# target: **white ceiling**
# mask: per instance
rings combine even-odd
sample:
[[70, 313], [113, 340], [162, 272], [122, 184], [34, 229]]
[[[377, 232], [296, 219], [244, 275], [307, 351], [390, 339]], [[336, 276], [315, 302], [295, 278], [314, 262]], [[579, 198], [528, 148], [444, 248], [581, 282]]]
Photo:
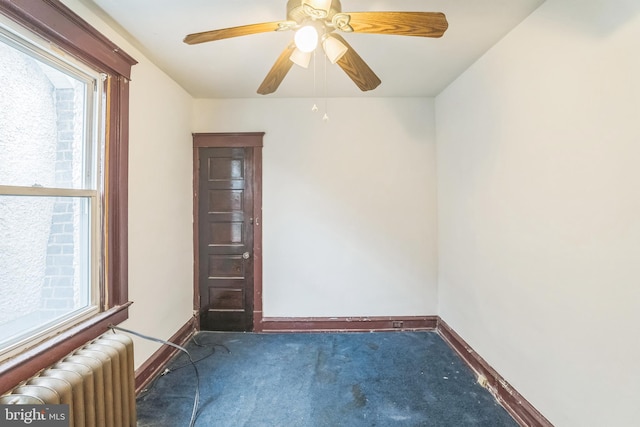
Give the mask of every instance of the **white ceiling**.
[[[264, 22], [285, 20], [287, 0], [81, 0], [110, 22], [115, 23], [130, 41], [193, 96], [197, 98], [238, 98], [263, 97], [255, 92], [278, 56], [293, 37], [292, 32], [271, 32], [193, 45], [183, 44], [183, 37], [190, 33]], [[383, 82], [376, 90], [362, 93], [338, 66], [329, 64], [326, 73], [326, 95], [330, 97], [428, 97], [437, 95], [485, 52], [540, 5], [545, 0], [342, 0], [342, 12], [369, 11], [432, 11], [445, 13], [450, 26], [442, 38], [430, 38], [352, 33], [343, 35]], [[267, 97], [314, 97], [314, 72], [311, 66], [306, 70], [294, 65], [275, 93]], [[323, 95], [325, 75], [324, 61], [318, 61], [316, 72], [316, 94]]]

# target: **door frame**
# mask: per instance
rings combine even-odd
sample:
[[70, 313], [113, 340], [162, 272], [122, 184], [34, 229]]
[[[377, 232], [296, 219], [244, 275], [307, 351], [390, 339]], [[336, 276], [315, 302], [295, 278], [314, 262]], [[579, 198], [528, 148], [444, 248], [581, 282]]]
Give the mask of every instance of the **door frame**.
[[193, 312], [197, 330], [201, 330], [200, 321], [199, 255], [199, 220], [198, 209], [200, 200], [199, 195], [199, 178], [200, 152], [202, 148], [225, 148], [232, 147], [253, 148], [253, 165], [254, 169], [252, 186], [254, 190], [253, 199], [254, 220], [253, 257], [253, 275], [254, 279], [253, 306], [253, 331], [258, 332], [262, 331], [262, 204], [262, 153], [264, 132], [249, 132], [245, 133], [193, 133], [193, 189], [194, 199], [193, 210], [194, 222], [193, 226], [194, 258], [194, 289]]

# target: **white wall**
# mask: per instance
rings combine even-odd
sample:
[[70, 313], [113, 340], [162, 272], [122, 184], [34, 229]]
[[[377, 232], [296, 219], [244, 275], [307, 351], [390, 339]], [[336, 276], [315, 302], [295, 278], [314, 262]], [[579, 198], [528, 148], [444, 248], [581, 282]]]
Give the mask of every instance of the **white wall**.
[[[133, 67], [130, 85], [129, 184], [129, 297], [134, 303], [130, 309], [130, 318], [121, 326], [166, 340], [191, 318], [193, 303], [192, 152], [190, 121], [193, 100], [191, 96], [77, 0], [63, 0], [68, 6], [139, 62]], [[134, 338], [136, 367], [140, 366], [160, 345]]]
[[319, 102], [321, 112], [311, 113], [312, 99], [272, 99], [195, 100], [194, 132], [231, 132], [264, 131], [263, 169], [264, 317], [428, 315], [436, 313], [436, 215], [435, 154], [432, 99], [328, 99], [330, 121], [322, 122], [323, 102]]
[[640, 166], [640, 3], [635, 0], [549, 0], [436, 98], [438, 155], [439, 275], [439, 314], [556, 426], [640, 426], [640, 364], [640, 342], [637, 337], [640, 313]]
[[[326, 316], [427, 315], [436, 313], [436, 205], [434, 119], [433, 99], [329, 99], [330, 123], [321, 122], [321, 113], [311, 113], [311, 101], [298, 99], [198, 100], [194, 111], [192, 98], [79, 0], [64, 0], [68, 6], [139, 61], [133, 68], [131, 87], [129, 212], [129, 294], [134, 303], [123, 326], [160, 338], [168, 338], [191, 317], [193, 291], [192, 286], [192, 157], [191, 132], [265, 131], [264, 177], [264, 316]], [[159, 346], [136, 338], [136, 366], [141, 365]]]
[[[440, 315], [557, 426], [638, 425], [640, 416], [634, 397], [640, 395], [640, 349], [633, 326], [640, 324], [639, 274], [640, 214], [639, 130], [640, 18], [636, 0], [549, 0], [436, 99], [437, 133], [432, 99], [330, 99], [330, 123], [310, 112], [309, 99], [197, 100], [191, 120], [192, 101], [189, 95], [77, 0], [64, 2], [138, 60], [131, 83], [129, 269], [131, 317], [123, 326], [166, 339], [190, 317], [192, 302], [191, 132], [265, 131], [264, 168], [264, 315], [274, 316]], [[136, 365], [140, 365], [159, 346], [136, 339]], [[438, 139], [438, 262], [436, 255], [436, 187], [434, 139]]]

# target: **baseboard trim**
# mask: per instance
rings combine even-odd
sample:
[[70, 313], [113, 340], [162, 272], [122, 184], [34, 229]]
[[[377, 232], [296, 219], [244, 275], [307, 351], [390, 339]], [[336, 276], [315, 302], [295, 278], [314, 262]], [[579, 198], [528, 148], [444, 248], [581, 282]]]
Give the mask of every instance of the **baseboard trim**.
[[[144, 362], [135, 372], [135, 391], [136, 395], [146, 388], [150, 382], [154, 379], [175, 355], [179, 350], [171, 346], [163, 345]], [[186, 341], [192, 337], [196, 330], [196, 319], [194, 316], [186, 323], [171, 337], [167, 341], [171, 342], [178, 345], [183, 345]]]
[[436, 331], [445, 341], [465, 362], [478, 376], [478, 378], [484, 377], [487, 381], [482, 385], [490, 391], [495, 398], [522, 427], [553, 427], [553, 425], [532, 405], [518, 392], [466, 342], [445, 322], [439, 318]]
[[[254, 332], [366, 332], [401, 331], [436, 331], [444, 340], [478, 376], [486, 379], [484, 385], [521, 427], [555, 427], [541, 413], [518, 392], [492, 367], [454, 330], [438, 316], [395, 316], [373, 317], [268, 317], [262, 318], [261, 313], [256, 317], [254, 312]], [[153, 380], [176, 354], [178, 350], [169, 346], [163, 346], [135, 371], [135, 391], [137, 395]], [[168, 341], [182, 346], [196, 331], [196, 319], [192, 318], [175, 333]]]
[[263, 315], [262, 311], [254, 311], [253, 314], [253, 332], [262, 332], [262, 327]]
[[266, 317], [262, 319], [260, 327], [261, 332], [364, 332], [393, 331], [410, 331], [425, 330], [432, 331], [436, 329], [438, 321], [438, 316], [405, 316], [399, 317], [387, 316], [385, 317]]

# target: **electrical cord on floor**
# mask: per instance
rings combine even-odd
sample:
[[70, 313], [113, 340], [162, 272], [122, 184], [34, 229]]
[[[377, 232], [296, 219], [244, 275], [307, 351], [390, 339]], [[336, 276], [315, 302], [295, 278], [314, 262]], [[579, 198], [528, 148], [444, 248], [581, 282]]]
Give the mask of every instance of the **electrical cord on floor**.
[[196, 365], [189, 352], [183, 347], [171, 342], [149, 336], [114, 325], [109, 325], [109, 328], [113, 331], [117, 330], [135, 335], [141, 338], [162, 344], [171, 346], [185, 353], [194, 369], [196, 376], [196, 385], [193, 408], [191, 417], [189, 427], [193, 427], [195, 423], [199, 404], [200, 392], [200, 379], [199, 372]]
[[227, 353], [231, 353], [230, 349], [224, 345], [222, 344], [214, 344], [210, 345], [202, 344], [197, 341], [196, 336], [193, 336], [192, 341], [196, 346], [203, 347], [220, 347], [224, 348], [227, 352]]
[[[152, 391], [155, 386], [158, 379], [173, 372], [177, 370], [192, 365], [189, 363], [184, 363], [184, 364], [169, 368], [166, 368], [158, 375], [138, 394], [137, 399], [144, 399], [149, 392]], [[227, 353], [231, 353], [228, 347], [223, 344], [202, 344], [198, 342], [195, 335], [191, 338], [191, 342], [195, 345], [202, 348], [207, 347], [211, 348], [211, 352], [208, 354], [198, 359], [194, 360], [195, 363], [199, 363], [201, 361], [206, 359], [212, 355], [216, 352], [216, 347], [221, 347], [225, 349]]]
[[[216, 352], [216, 347], [221, 347], [225, 349], [229, 354], [230, 351], [225, 345], [221, 344], [206, 345], [202, 344], [197, 341], [195, 335], [191, 340], [193, 344], [201, 348], [208, 347], [212, 350], [210, 353], [196, 360], [193, 362], [197, 363], [210, 357]], [[190, 365], [190, 363], [186, 363], [181, 365], [165, 369], [161, 375], [165, 375], [169, 373], [185, 367]]]

